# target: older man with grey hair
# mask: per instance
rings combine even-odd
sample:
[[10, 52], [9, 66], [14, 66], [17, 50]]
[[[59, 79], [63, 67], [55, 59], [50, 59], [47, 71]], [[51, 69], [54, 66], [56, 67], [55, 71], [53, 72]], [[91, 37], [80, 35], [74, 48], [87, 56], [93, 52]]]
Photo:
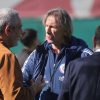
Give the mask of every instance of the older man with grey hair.
[[15, 10], [8, 8], [2, 8], [4, 9], [0, 9], [0, 100], [33, 100], [33, 99], [37, 92], [41, 90], [44, 85], [44, 81], [42, 81], [42, 77], [40, 75], [35, 82], [31, 82], [30, 85], [31, 83], [30, 87], [23, 87], [23, 80], [21, 70], [18, 62], [15, 56], [10, 50], [9, 48], [10, 48], [16, 45], [22, 31], [21, 26], [22, 26], [20, 18], [18, 14]]

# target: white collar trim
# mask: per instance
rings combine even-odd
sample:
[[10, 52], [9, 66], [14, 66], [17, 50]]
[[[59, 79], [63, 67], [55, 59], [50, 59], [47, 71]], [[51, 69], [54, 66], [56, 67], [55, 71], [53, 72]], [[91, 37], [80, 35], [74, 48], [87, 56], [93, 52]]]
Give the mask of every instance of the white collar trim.
[[100, 49], [96, 49], [95, 52], [100, 52]]

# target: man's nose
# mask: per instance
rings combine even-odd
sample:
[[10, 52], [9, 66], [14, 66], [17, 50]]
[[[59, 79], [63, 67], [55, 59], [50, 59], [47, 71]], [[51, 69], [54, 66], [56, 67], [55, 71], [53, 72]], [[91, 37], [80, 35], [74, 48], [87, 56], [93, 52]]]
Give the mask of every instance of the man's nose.
[[21, 28], [19, 31], [19, 37], [22, 37], [23, 31]]
[[49, 27], [48, 26], [46, 31], [48, 35], [49, 34], [51, 33], [51, 28]]

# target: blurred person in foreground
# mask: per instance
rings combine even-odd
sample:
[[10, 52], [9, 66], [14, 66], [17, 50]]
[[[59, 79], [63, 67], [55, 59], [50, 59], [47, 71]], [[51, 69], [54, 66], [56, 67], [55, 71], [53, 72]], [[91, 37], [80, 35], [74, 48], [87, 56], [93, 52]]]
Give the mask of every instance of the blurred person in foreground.
[[23, 45], [24, 46], [20, 52], [16, 55], [20, 65], [22, 67], [26, 59], [30, 54], [36, 47], [38, 44], [39, 46], [39, 41], [37, 35], [37, 31], [34, 29], [29, 28], [25, 29], [22, 33], [21, 38], [20, 36], [20, 40]]
[[21, 27], [22, 27], [21, 21], [19, 16], [17, 12], [15, 10], [8, 8], [3, 8], [1, 9], [0, 10], [0, 100], [33, 100], [33, 99], [37, 92], [41, 90], [44, 84], [45, 83], [41, 81], [42, 77], [41, 76], [37, 78], [37, 79], [34, 83], [32, 82], [31, 86], [27, 88], [25, 87], [23, 87], [23, 82], [22, 73], [18, 61], [15, 56], [10, 50], [10, 48], [16, 45], [22, 31]]
[[84, 57], [89, 55], [93, 53], [92, 52], [84, 41], [73, 36], [72, 35], [72, 24], [71, 19], [67, 12], [64, 9], [60, 8], [55, 8], [50, 10], [46, 13], [46, 14], [43, 21], [45, 27], [46, 35], [46, 40], [43, 44], [39, 46], [33, 51], [25, 62], [23, 67], [22, 68], [23, 75], [24, 81], [24, 85], [29, 86], [29, 83], [28, 83], [31, 79], [35, 80], [38, 76], [39, 75], [43, 75], [46, 85], [42, 90], [40, 94], [41, 95], [36, 96], [36, 100], [38, 100], [38, 96], [39, 98], [39, 100], [57, 100], [58, 94], [60, 93], [62, 82], [64, 78], [65, 70], [69, 62], [74, 59], [81, 57]]
[[85, 58], [78, 59], [71, 62], [69, 64], [66, 71], [64, 80], [62, 84], [62, 88], [60, 94], [58, 98], [58, 100], [100, 100], [100, 26], [98, 26], [97, 30], [96, 30], [93, 43], [94, 45], [94, 54]]

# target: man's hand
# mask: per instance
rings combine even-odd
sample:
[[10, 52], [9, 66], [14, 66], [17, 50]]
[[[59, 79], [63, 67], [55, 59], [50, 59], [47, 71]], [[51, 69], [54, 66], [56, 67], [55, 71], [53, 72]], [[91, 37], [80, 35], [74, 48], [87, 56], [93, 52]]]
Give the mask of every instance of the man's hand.
[[42, 89], [45, 85], [45, 80], [44, 82], [43, 78], [42, 75], [38, 76], [38, 78], [33, 82], [32, 83], [34, 89], [34, 93], [35, 95], [42, 90]]

